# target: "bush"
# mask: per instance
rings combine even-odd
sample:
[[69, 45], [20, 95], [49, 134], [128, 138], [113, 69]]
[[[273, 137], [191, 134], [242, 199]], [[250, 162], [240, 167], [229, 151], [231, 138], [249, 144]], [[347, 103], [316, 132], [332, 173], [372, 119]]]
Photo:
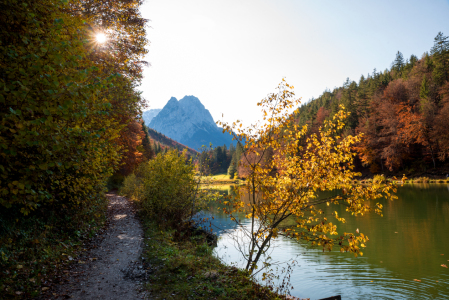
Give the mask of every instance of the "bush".
[[134, 173], [125, 178], [121, 193], [138, 203], [143, 213], [154, 219], [160, 224], [164, 224], [176, 228], [180, 226], [201, 208], [200, 202], [203, 203], [201, 195], [198, 189], [198, 180], [195, 175], [193, 163], [186, 160], [184, 151], [181, 156], [177, 150], [172, 150], [164, 154], [159, 153], [156, 158], [147, 162], [141, 164]]

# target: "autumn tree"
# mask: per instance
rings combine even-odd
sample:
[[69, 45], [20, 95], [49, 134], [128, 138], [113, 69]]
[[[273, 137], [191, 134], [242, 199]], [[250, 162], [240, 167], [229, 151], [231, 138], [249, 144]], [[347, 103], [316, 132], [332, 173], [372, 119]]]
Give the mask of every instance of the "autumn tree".
[[[2, 28], [0, 50], [0, 113], [1, 119], [0, 134], [0, 205], [21, 210], [25, 214], [42, 207], [64, 209], [84, 203], [87, 210], [90, 199], [103, 191], [104, 182], [117, 168], [123, 154], [118, 138], [124, 131], [128, 132], [139, 112], [142, 102], [140, 94], [134, 90], [141, 77], [140, 57], [145, 53], [145, 37], [136, 37], [144, 32], [144, 19], [138, 22], [136, 18], [111, 18], [110, 24], [100, 18], [106, 18], [108, 11], [113, 14], [122, 14], [126, 9], [115, 7], [119, 4], [134, 6], [126, 11], [138, 12], [137, 1], [69, 1], [50, 1], [44, 0], [1, 2], [0, 8], [4, 14], [0, 21]], [[97, 43], [94, 34], [111, 30], [107, 44]], [[100, 6], [104, 8], [100, 14], [94, 11]], [[88, 9], [82, 5], [91, 4]]]
[[[352, 146], [360, 140], [360, 136], [341, 136], [348, 114], [343, 107], [329, 121], [325, 121], [319, 132], [307, 138], [305, 144], [301, 143], [307, 132], [307, 126], [299, 127], [291, 116], [292, 110], [298, 106], [299, 100], [294, 99], [293, 87], [283, 81], [278, 87], [278, 92], [271, 94], [257, 105], [262, 107], [263, 119], [261, 125], [253, 125], [247, 128], [240, 127], [240, 121], [229, 124], [219, 122], [227, 132], [235, 133], [235, 138], [246, 140], [245, 149], [242, 156], [246, 163], [249, 171], [244, 184], [236, 188], [237, 196], [226, 199], [224, 210], [236, 224], [245, 238], [239, 248], [246, 260], [246, 269], [254, 275], [259, 263], [269, 247], [272, 240], [282, 234], [298, 241], [305, 241], [314, 246], [319, 246], [326, 250], [331, 250], [335, 245], [343, 252], [351, 252], [357, 255], [363, 255], [362, 250], [369, 238], [362, 233], [347, 233], [337, 236], [337, 225], [330, 220], [331, 216], [341, 222], [346, 221], [335, 212], [331, 215], [324, 215], [322, 205], [342, 205], [354, 215], [362, 215], [372, 212], [382, 215], [382, 205], [371, 201], [384, 197], [391, 200], [396, 197], [390, 192], [395, 190], [392, 185], [377, 178], [371, 183], [363, 186], [353, 183], [353, 179], [360, 174], [354, 172]], [[323, 198], [318, 195], [322, 191], [334, 191], [337, 195]], [[270, 162], [264, 163], [264, 154], [271, 149], [273, 153]], [[238, 214], [243, 212], [251, 225], [246, 226]]]
[[120, 145], [123, 153], [119, 169], [117, 170], [124, 176], [129, 175], [144, 159], [144, 150], [142, 144], [145, 134], [142, 127], [142, 124], [136, 121], [131, 121], [133, 122], [128, 123], [125, 129], [122, 129], [121, 133], [116, 142]]

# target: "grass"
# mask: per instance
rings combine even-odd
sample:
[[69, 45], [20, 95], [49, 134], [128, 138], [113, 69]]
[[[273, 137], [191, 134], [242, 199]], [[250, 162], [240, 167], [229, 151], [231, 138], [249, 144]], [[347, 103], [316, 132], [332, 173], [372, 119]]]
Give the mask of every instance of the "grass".
[[4, 214], [0, 214], [0, 299], [28, 299], [39, 296], [41, 292], [53, 284], [54, 276], [65, 265], [71, 262], [69, 257], [76, 257], [78, 252], [83, 250], [83, 240], [93, 237], [98, 230], [104, 225], [106, 219], [105, 215], [107, 200], [103, 197], [93, 201], [88, 210], [84, 209], [82, 214], [68, 210], [64, 213], [56, 213], [50, 210], [40, 214], [25, 216], [11, 210]]
[[217, 175], [213, 175], [209, 176], [213, 179], [212, 180], [233, 180], [235, 179], [230, 179], [229, 176], [230, 175], [224, 174], [215, 174]]
[[145, 235], [145, 246], [143, 254], [148, 263], [147, 268], [150, 272], [149, 282], [145, 286], [151, 294], [151, 299], [280, 299], [286, 298], [276, 294], [266, 287], [261, 286], [251, 280], [246, 272], [233, 267], [226, 266], [213, 256], [211, 247], [207, 245], [203, 236], [185, 237], [180, 243], [173, 240], [173, 231], [161, 229], [150, 220], [143, 220]]
[[[405, 180], [403, 183], [405, 184], [422, 183], [449, 183], [449, 179], [431, 179], [427, 177], [416, 177], [418, 178], [413, 178]], [[365, 179], [363, 180], [354, 180], [354, 183], [359, 183], [364, 184], [372, 182], [372, 179]], [[396, 180], [395, 183], [397, 184], [401, 184], [402, 182], [401, 180]]]
[[214, 185], [221, 184], [240, 184], [241, 182], [241, 180], [235, 177], [234, 179], [230, 179], [228, 174], [214, 174], [216, 175], [211, 175], [206, 177], [203, 182], [206, 184], [210, 184]]

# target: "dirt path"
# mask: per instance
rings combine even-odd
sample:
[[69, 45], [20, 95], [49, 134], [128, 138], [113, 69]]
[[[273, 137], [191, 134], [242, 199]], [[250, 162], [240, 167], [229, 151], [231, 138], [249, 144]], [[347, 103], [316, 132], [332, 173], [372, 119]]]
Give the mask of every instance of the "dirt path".
[[118, 299], [122, 300], [133, 299], [148, 299], [146, 292], [142, 290], [140, 281], [146, 277], [146, 272], [140, 257], [143, 241], [143, 232], [139, 223], [135, 216], [135, 212], [127, 199], [112, 193], [106, 195], [109, 199], [108, 213], [109, 225], [105, 231], [93, 241], [92, 248], [80, 257], [73, 268], [66, 271], [66, 283], [52, 289], [43, 299]]

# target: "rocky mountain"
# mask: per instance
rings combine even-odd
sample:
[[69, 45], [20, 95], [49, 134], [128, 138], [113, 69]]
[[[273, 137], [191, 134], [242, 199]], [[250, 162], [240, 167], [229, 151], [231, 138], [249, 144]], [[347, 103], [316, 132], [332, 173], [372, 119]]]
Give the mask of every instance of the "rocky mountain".
[[223, 134], [221, 129], [216, 125], [209, 111], [204, 106], [199, 99], [193, 96], [186, 96], [178, 101], [176, 98], [172, 97], [160, 112], [153, 118], [148, 127], [152, 128], [170, 138], [174, 139], [180, 143], [197, 150], [203, 145], [208, 146], [210, 142], [214, 146], [221, 146], [225, 144], [228, 146], [232, 143], [236, 144], [231, 135], [227, 134]]
[[142, 113], [142, 118], [147, 126], [149, 125], [151, 121], [162, 109], [151, 109]]

